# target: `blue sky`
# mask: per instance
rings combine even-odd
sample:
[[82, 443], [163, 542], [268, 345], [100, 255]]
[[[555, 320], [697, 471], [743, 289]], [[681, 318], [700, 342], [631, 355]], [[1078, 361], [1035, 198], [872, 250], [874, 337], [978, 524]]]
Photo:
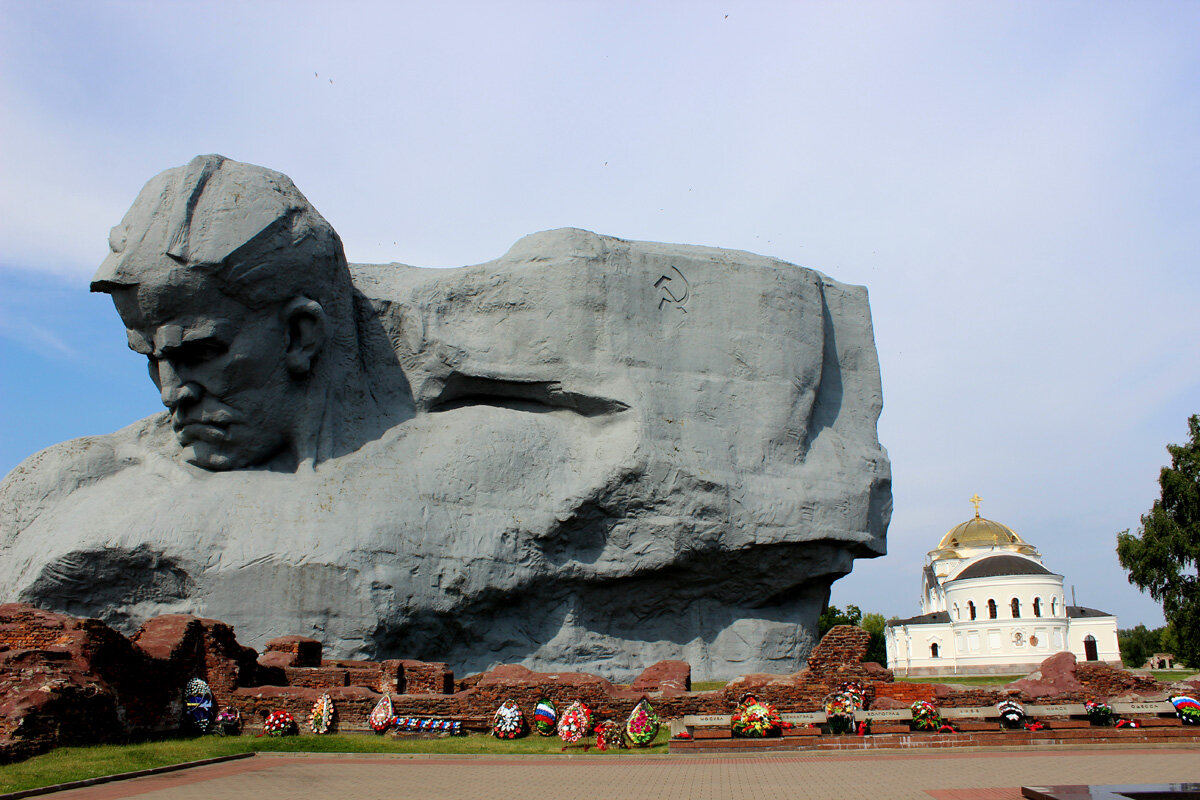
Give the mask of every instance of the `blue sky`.
[[1166, 444], [1184, 439], [1188, 414], [1200, 412], [1200, 47], [1200, 4], [1157, 2], [670, 3], [568, 2], [333, 4], [308, 3], [0, 2], [0, 474], [37, 449], [74, 436], [110, 431], [159, 409], [141, 359], [129, 352], [109, 299], [87, 293], [87, 281], [106, 251], [106, 237], [149, 176], [213, 151], [285, 171], [341, 234], [352, 261], [454, 266], [494, 259], [525, 233], [569, 225], [627, 238], [743, 248], [814, 268], [870, 289], [886, 401], [879, 434], [893, 461], [895, 504], [887, 557], [862, 563], [834, 589], [833, 600], [904, 617], [917, 612], [921, 559], [946, 530], [973, 513], [966, 499], [978, 491], [984, 515], [1014, 527], [1075, 587], [1079, 603], [1118, 613], [1122, 625], [1162, 623], [1157, 605], [1128, 585], [1113, 553], [1115, 532], [1135, 526], [1155, 497]]

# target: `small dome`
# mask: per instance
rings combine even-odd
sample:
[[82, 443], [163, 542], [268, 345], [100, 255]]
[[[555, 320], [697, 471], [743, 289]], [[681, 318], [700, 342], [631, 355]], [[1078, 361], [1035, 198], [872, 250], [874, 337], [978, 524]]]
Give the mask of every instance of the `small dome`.
[[[975, 517], [964, 522], [949, 530], [942, 538], [937, 548], [929, 553], [931, 560], [970, 557], [970, 553], [964, 553], [959, 551], [974, 549], [1000, 549], [1035, 557], [1040, 556], [1036, 548], [1026, 542], [1008, 526], [979, 516], [977, 504]], [[978, 503], [978, 496], [972, 498], [972, 502]]]
[[971, 564], [954, 576], [952, 580], [959, 580], [972, 578], [993, 577], [1015, 575], [1030, 575], [1053, 574], [1043, 566], [1026, 558], [1014, 555], [998, 555], [983, 558]]

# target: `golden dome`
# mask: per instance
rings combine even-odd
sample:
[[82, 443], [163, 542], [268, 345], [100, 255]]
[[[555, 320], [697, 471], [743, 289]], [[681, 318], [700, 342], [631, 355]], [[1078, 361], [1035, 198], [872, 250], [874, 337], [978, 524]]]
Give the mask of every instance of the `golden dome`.
[[932, 560], [963, 557], [958, 551], [962, 549], [987, 548], [998, 549], [1028, 555], [1039, 556], [1038, 551], [1007, 526], [980, 516], [978, 508], [979, 497], [971, 498], [976, 505], [975, 517], [952, 528], [943, 536], [937, 548], [929, 553]]

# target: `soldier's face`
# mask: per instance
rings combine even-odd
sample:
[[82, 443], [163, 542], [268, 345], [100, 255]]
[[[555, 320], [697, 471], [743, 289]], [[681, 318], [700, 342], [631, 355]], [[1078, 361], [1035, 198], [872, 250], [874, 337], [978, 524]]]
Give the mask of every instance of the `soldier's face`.
[[294, 402], [296, 388], [285, 364], [288, 330], [279, 307], [252, 309], [219, 292], [211, 279], [200, 277], [188, 280], [186, 286], [145, 284], [113, 292], [114, 303], [127, 329], [130, 348], [148, 357], [149, 372], [169, 413], [185, 461], [209, 470], [230, 470], [269, 464], [290, 456], [301, 404]]

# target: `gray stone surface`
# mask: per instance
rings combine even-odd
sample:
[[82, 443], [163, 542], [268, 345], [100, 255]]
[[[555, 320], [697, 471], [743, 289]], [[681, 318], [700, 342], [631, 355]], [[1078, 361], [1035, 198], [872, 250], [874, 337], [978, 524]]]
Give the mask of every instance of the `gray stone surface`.
[[817, 617], [831, 585], [858, 558], [882, 555], [891, 506], [889, 462], [875, 435], [882, 394], [865, 290], [765, 256], [711, 248], [626, 241], [570, 228], [533, 234], [487, 264], [444, 270], [386, 264], [345, 266], [340, 240], [284, 175], [206, 156], [152, 179], [118, 229], [92, 289], [111, 293], [135, 349], [145, 353], [168, 410], [111, 434], [67, 441], [29, 457], [0, 484], [0, 598], [98, 617], [127, 630], [156, 613], [189, 612], [226, 620], [251, 647], [284, 633], [323, 640], [330, 656], [410, 657], [451, 662], [460, 674], [509, 661], [544, 670], [590, 671], [626, 681], [658, 659], [689, 660], [697, 679], [799, 669], [815, 640]]

